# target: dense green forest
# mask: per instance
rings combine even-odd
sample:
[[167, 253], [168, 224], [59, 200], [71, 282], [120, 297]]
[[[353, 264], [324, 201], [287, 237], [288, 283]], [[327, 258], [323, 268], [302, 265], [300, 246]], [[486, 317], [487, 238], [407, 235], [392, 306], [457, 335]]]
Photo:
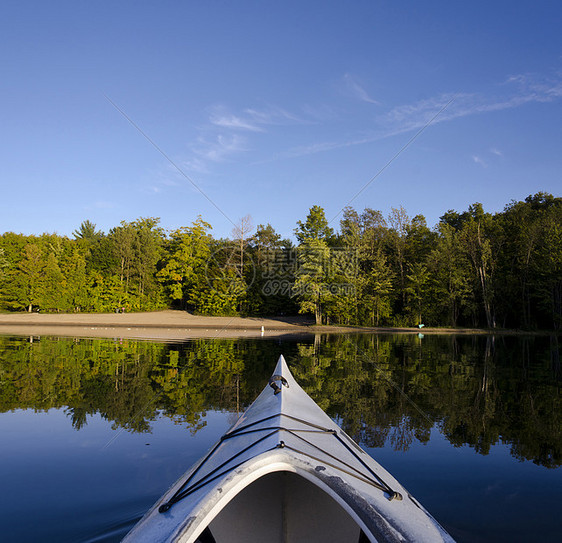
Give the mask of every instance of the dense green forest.
[[84, 221], [74, 232], [73, 238], [52, 234], [29, 236], [8, 232], [0, 236], [0, 309], [6, 311], [82, 312], [144, 311], [173, 307], [210, 315], [274, 315], [309, 314], [319, 324], [386, 326], [469, 326], [535, 329], [560, 329], [562, 322], [562, 198], [540, 192], [521, 201], [513, 201], [497, 214], [487, 213], [478, 202], [463, 212], [447, 211], [432, 230], [422, 215], [409, 217], [403, 208], [393, 209], [387, 218], [378, 210], [344, 208], [337, 232], [330, 225], [321, 206], [313, 206], [305, 220], [297, 223], [295, 230], [296, 244], [280, 236], [270, 224], [252, 227], [250, 217], [241, 218], [230, 239], [214, 239], [211, 226], [200, 217], [193, 224], [167, 233], [159, 225], [158, 218], [145, 218], [123, 223], [104, 234], [92, 222]]

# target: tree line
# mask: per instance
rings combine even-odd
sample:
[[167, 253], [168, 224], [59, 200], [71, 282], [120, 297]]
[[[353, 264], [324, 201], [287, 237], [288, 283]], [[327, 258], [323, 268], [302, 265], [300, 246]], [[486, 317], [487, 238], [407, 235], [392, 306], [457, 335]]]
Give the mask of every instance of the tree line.
[[319, 324], [378, 326], [450, 326], [559, 329], [562, 323], [562, 198], [539, 192], [521, 201], [511, 201], [500, 213], [490, 214], [477, 202], [463, 212], [447, 211], [433, 229], [429, 228], [423, 215], [409, 216], [403, 208], [393, 209], [386, 218], [379, 210], [344, 208], [337, 232], [326, 219], [323, 207], [313, 205], [304, 221], [298, 221], [294, 232], [296, 242], [281, 237], [270, 224], [253, 227], [249, 215], [240, 220], [229, 238], [213, 238], [211, 225], [200, 217], [190, 225], [168, 232], [159, 226], [159, 218], [145, 218], [123, 223], [104, 234], [91, 221], [84, 221], [71, 237], [49, 234], [30, 236], [7, 232], [0, 237], [0, 309], [10, 311], [81, 312], [144, 311], [173, 307], [208, 315], [309, 315]]

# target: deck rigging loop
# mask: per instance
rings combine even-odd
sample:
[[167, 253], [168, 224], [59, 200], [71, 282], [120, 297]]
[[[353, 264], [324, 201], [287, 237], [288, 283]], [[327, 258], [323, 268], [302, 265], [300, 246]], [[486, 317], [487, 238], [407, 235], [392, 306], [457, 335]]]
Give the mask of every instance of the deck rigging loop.
[[[215, 480], [238, 468], [248, 460], [243, 455], [278, 432], [285, 432], [321, 454], [322, 458], [291, 446], [282, 440], [272, 447], [266, 449], [265, 453], [280, 448], [291, 450], [298, 454], [323, 463], [377, 488], [388, 495], [389, 501], [395, 500], [403, 500], [401, 494], [395, 491], [374, 471], [363, 460], [334, 429], [326, 428], [300, 418], [285, 414], [275, 414], [242, 426], [224, 434], [217, 444], [213, 447], [170, 499], [159, 507], [159, 513], [165, 513], [177, 502]], [[200, 470], [214, 454], [221, 444], [228, 440], [251, 433], [265, 433], [261, 437], [239, 451], [206, 474], [198, 478], [196, 476]], [[303, 436], [312, 433], [331, 434], [347, 450], [360, 465], [364, 471], [333, 455], [326, 450], [319, 447]], [[283, 426], [279, 423], [271, 426], [258, 426], [269, 420], [282, 417], [303, 424], [309, 428], [291, 428]], [[326, 462], [326, 456], [333, 461]], [[233, 466], [233, 460], [240, 459]]]
[[277, 383], [277, 381], [280, 381], [282, 385], [283, 385], [289, 389], [289, 385], [286, 379], [281, 375], [273, 375], [269, 380], [269, 384], [274, 390], [274, 394], [276, 395], [281, 392], [281, 388]]

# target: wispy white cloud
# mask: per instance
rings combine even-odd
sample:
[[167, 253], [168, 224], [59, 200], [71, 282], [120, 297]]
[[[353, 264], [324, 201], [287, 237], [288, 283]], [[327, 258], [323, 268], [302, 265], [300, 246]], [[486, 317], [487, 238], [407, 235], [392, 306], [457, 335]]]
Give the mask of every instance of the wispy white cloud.
[[[203, 160], [197, 156], [192, 154], [192, 155], [182, 161], [181, 165], [181, 169], [187, 172], [201, 174], [206, 174], [210, 173], [207, 162]], [[174, 170], [173, 175], [178, 175]]]
[[294, 147], [285, 153], [284, 156], [291, 157], [296, 157], [328, 151], [372, 142], [381, 138], [373, 137], [365, 137], [344, 141], [337, 141], [313, 143], [313, 144]]
[[480, 157], [476, 155], [474, 155], [473, 154], [472, 159], [475, 163], [480, 165], [485, 168], [487, 167], [487, 163]]
[[[511, 76], [495, 87], [495, 93], [444, 93], [408, 104], [397, 105], [378, 117], [372, 125], [370, 136], [346, 139], [341, 141], [317, 142], [309, 146], [300, 146], [289, 150], [285, 156], [299, 156], [378, 141], [389, 137], [422, 129], [429, 123], [436, 124], [481, 114], [517, 108], [532, 103], [547, 103], [562, 99], [562, 77], [558, 75], [549, 77], [541, 77], [529, 74]], [[502, 156], [501, 152], [496, 149], [489, 151], [497, 156]]]
[[197, 144], [191, 148], [200, 160], [215, 162], [222, 162], [230, 156], [234, 154], [246, 151], [246, 139], [236, 134], [219, 134], [211, 140], [207, 140], [203, 138], [199, 138]]
[[278, 126], [296, 125], [309, 123], [307, 119], [276, 106], [269, 106], [258, 108], [250, 107], [234, 112], [222, 104], [208, 107], [208, 120], [199, 129], [199, 134], [194, 142], [188, 146], [190, 151], [188, 156], [182, 160], [182, 165], [186, 170], [203, 174], [210, 174], [213, 165], [233, 158], [237, 155], [250, 151], [255, 143], [255, 135], [269, 132]]
[[493, 164], [495, 162], [500, 158], [503, 157], [503, 153], [496, 148], [491, 148], [486, 151], [480, 154], [476, 154], [472, 155], [473, 162], [485, 168], [487, 168], [491, 160]]
[[230, 114], [212, 114], [210, 118], [211, 124], [222, 128], [236, 130], [246, 130], [256, 132], [261, 132], [264, 130], [256, 124], [246, 119]]
[[263, 132], [270, 126], [299, 123], [305, 122], [300, 117], [276, 106], [261, 109], [253, 108], [246, 108], [240, 113], [232, 113], [223, 106], [215, 106], [211, 108], [209, 119], [210, 124], [220, 128], [235, 131], [240, 131]]
[[453, 102], [434, 122], [439, 123], [473, 115], [516, 108], [529, 103], [546, 103], [562, 98], [562, 78], [540, 78], [529, 75], [511, 76], [500, 86], [504, 92], [491, 95], [471, 93], [443, 94], [439, 96], [409, 104], [395, 107], [382, 119], [387, 125], [403, 131], [413, 130], [422, 126], [454, 96]]
[[[254, 163], [261, 163], [282, 158], [303, 156], [371, 143], [405, 133], [412, 133], [431, 125], [494, 112], [522, 107], [526, 104], [551, 102], [562, 98], [562, 76], [539, 77], [531, 74], [520, 74], [511, 76], [492, 86], [492, 91], [469, 93], [465, 92], [442, 93], [409, 103], [400, 104], [378, 114], [375, 118], [367, 116], [362, 132], [351, 133], [346, 129], [347, 136], [340, 139], [336, 136], [325, 141], [320, 138], [273, 154], [268, 157], [255, 157]], [[312, 107], [303, 104], [298, 115], [277, 106], [248, 107], [236, 110], [222, 105], [209, 106], [207, 120], [199, 128], [199, 134], [193, 143], [188, 145], [189, 153], [181, 163], [189, 171], [205, 175], [212, 171], [213, 165], [234, 159], [237, 155], [256, 150], [260, 138], [269, 133], [274, 137], [279, 126], [299, 127], [305, 125], [328, 126], [331, 134], [338, 133], [337, 125], [345, 123], [345, 116], [334, 104], [316, 103]], [[355, 77], [348, 73], [343, 78], [346, 92], [363, 103], [382, 106], [377, 100], [373, 99]], [[472, 156], [473, 162], [486, 168], [493, 156], [502, 157], [503, 153], [497, 147], [484, 152], [480, 151]]]
[[[417, 129], [424, 126], [433, 119], [433, 123], [442, 121], [445, 117], [450, 117], [450, 109], [452, 105], [467, 101], [470, 95], [452, 94], [441, 94], [441, 95], [418, 101], [411, 104], [404, 104], [393, 108], [385, 114], [379, 117], [379, 124], [388, 136]], [[434, 118], [441, 110], [442, 112], [438, 118]], [[445, 106], [447, 110], [442, 111]]]
[[244, 113], [257, 124], [268, 126], [269, 125], [273, 126], [277, 125], [294, 124], [302, 124], [308, 122], [301, 117], [282, 108], [275, 106], [271, 106], [266, 108], [261, 109], [248, 108], [244, 110]]
[[211, 171], [211, 164], [221, 163], [231, 159], [238, 154], [248, 150], [246, 142], [246, 138], [238, 134], [230, 134], [221, 133], [208, 136], [199, 136], [195, 142], [190, 147], [190, 151], [187, 157], [181, 160], [181, 168], [187, 172], [195, 172], [199, 174], [209, 174]]
[[521, 94], [530, 97], [533, 101], [546, 102], [562, 97], [562, 81], [559, 73], [554, 76], [539, 76], [532, 74], [519, 74], [508, 77], [504, 83], [506, 85], [514, 85], [518, 86]]
[[380, 102], [372, 98], [361, 84], [351, 74], [347, 73], [343, 77], [344, 84], [347, 92], [354, 97], [364, 102], [376, 105], [380, 105]]

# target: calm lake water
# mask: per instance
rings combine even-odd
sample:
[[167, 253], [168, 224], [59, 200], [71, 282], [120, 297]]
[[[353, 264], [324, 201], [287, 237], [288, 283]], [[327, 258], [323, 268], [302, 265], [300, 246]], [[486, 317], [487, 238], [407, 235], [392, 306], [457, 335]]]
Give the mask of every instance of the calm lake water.
[[264, 387], [279, 355], [283, 353], [298, 381], [317, 403], [420, 500], [459, 542], [524, 541], [560, 541], [562, 530], [562, 378], [559, 337], [429, 336], [363, 335], [359, 336], [319, 336], [305, 340], [196, 340], [185, 343], [159, 343], [146, 341], [0, 336], [0, 422], [1, 540], [12, 542], [118, 542], [173, 481], [215, 442]]

